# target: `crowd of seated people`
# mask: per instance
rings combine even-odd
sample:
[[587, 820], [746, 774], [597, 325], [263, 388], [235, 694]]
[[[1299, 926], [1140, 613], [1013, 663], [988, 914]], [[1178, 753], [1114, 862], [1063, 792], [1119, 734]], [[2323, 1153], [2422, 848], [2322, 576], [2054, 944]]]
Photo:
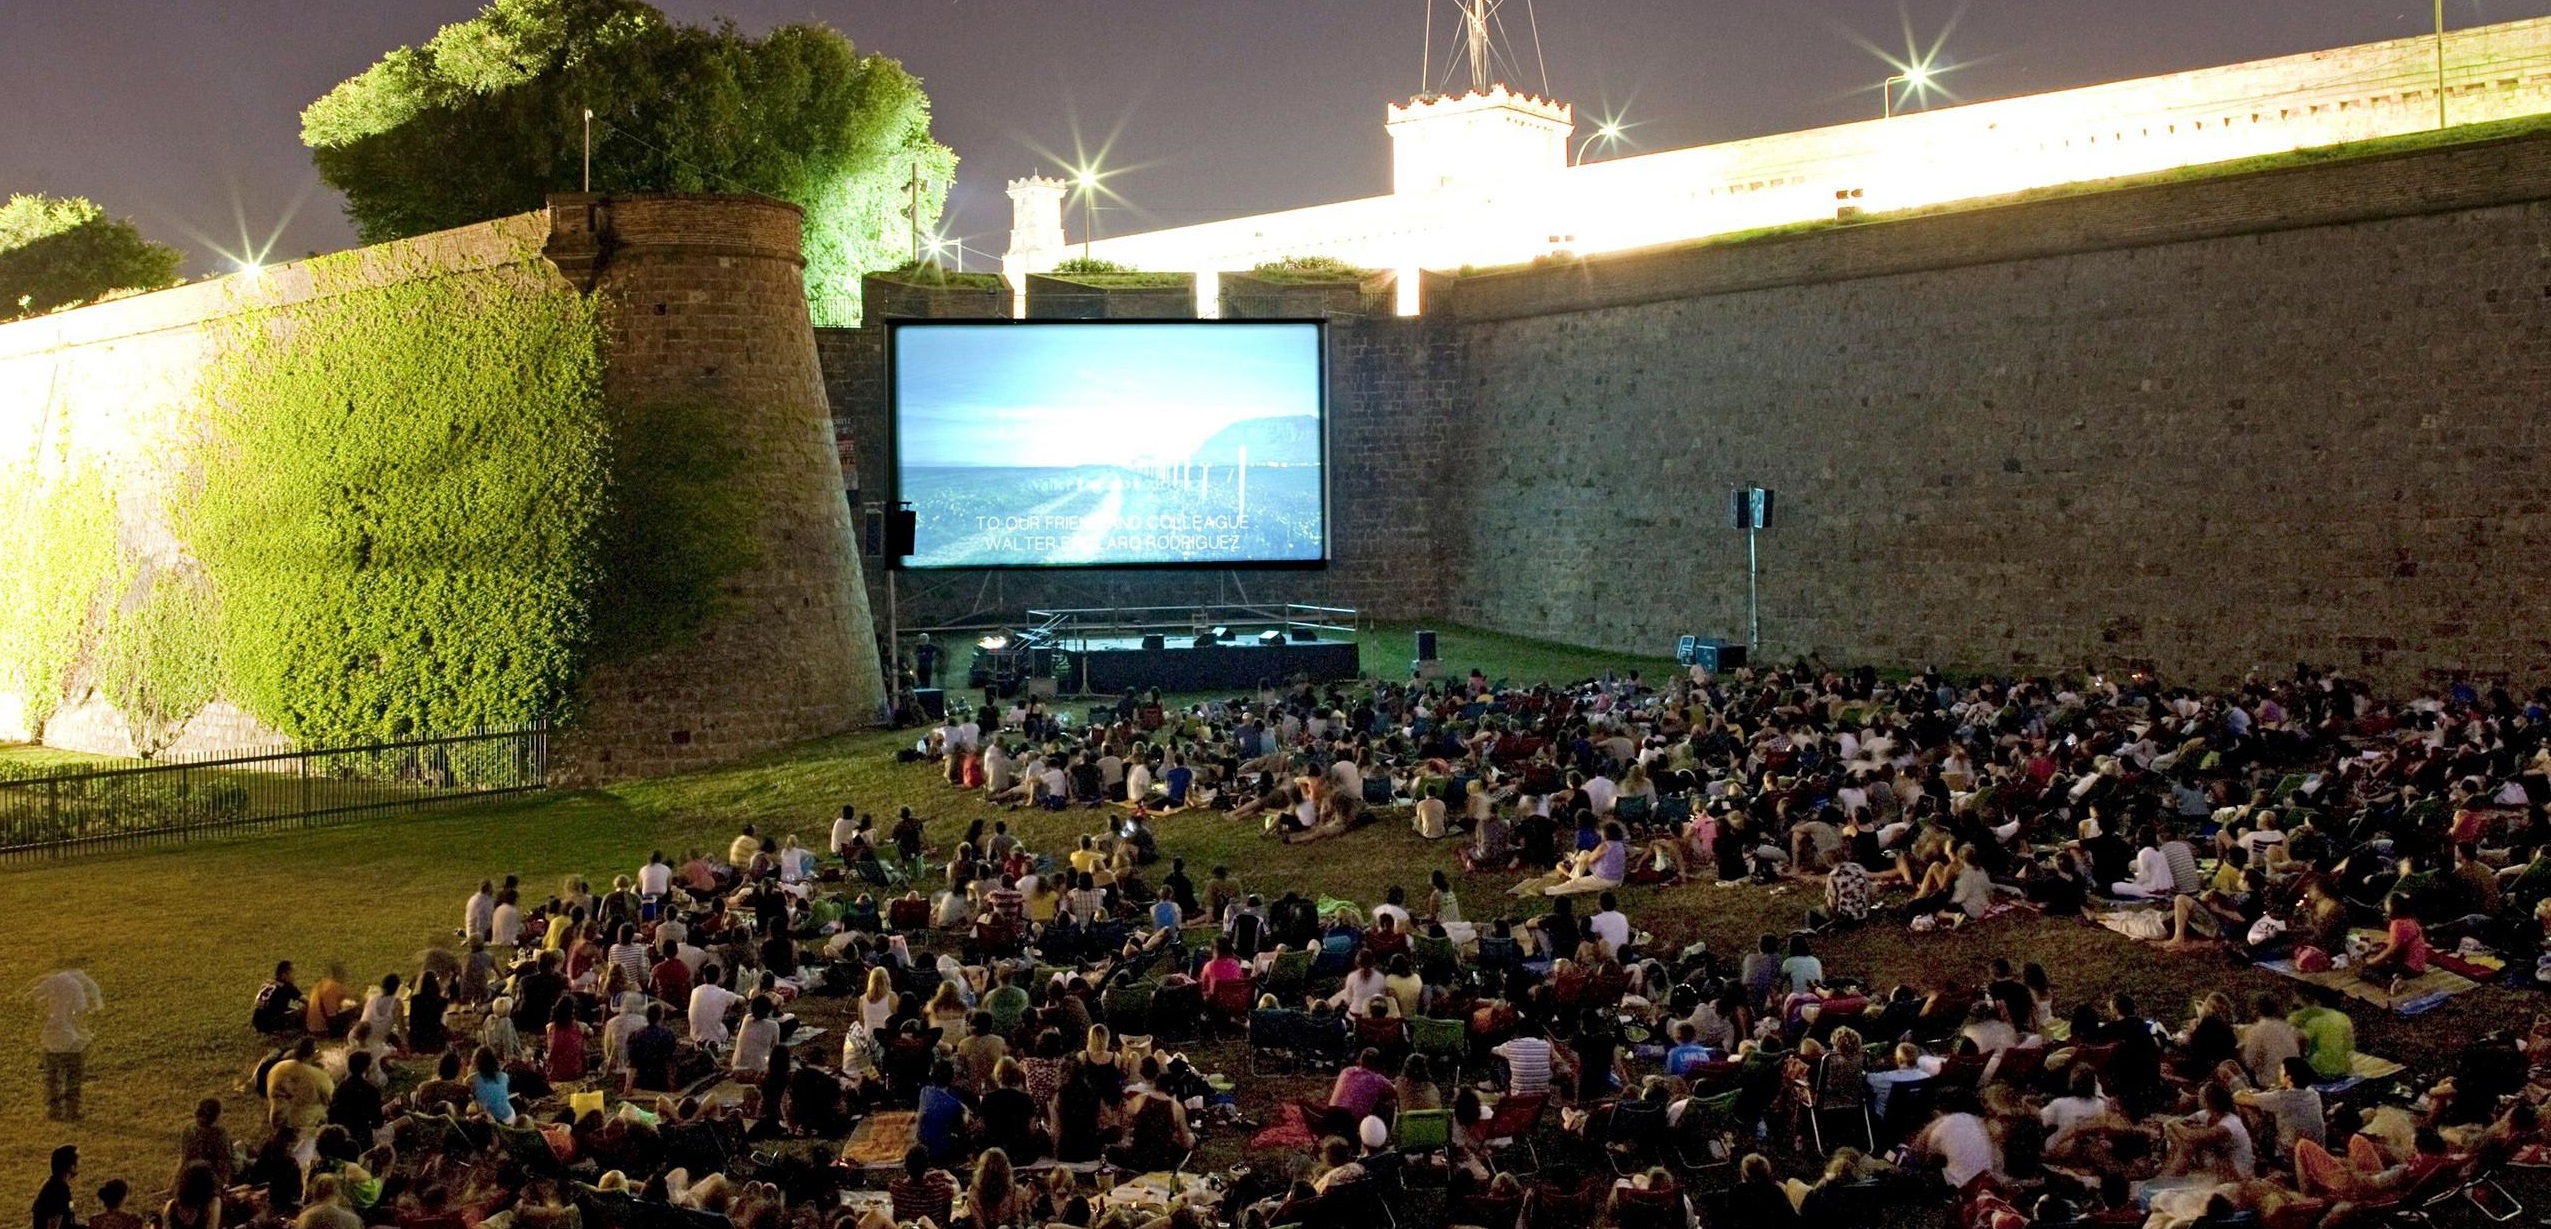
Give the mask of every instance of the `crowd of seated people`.
[[[1611, 1198], [1631, 1210], [1693, 1201], [1677, 1174], [1727, 1165], [1702, 1202], [1822, 1218], [1891, 1183], [1955, 1198], [1972, 1223], [2373, 1217], [2416, 1192], [2540, 1144], [2525, 1075], [2551, 1059], [2551, 1030], [2484, 1040], [2423, 1097], [2368, 1112], [2313, 1090], [2350, 1072], [2353, 1026], [2341, 1008], [2201, 996], [2170, 1024], [2094, 986], [2066, 1008], [2021, 944], [1972, 979], [1879, 989], [1825, 963], [1823, 934], [1850, 925], [1963, 926], [2019, 906], [2054, 915], [2141, 901], [2172, 944], [2408, 980], [2454, 952], [2495, 951], [2528, 978], [2551, 906], [2546, 702], [2459, 686], [2386, 708], [2355, 682], [2310, 669], [2215, 696], [2128, 679], [1950, 681], [1801, 669], [1507, 690], [1487, 681], [1290, 689], [1179, 710], [1131, 697], [1108, 719], [1075, 728], [1036, 705], [953, 715], [913, 748], [948, 784], [1015, 807], [1105, 814], [1068, 849], [1037, 851], [994, 820], [934, 856], [920, 818], [843, 809], [819, 850], [746, 828], [723, 851], [658, 852], [599, 892], [579, 878], [548, 894], [492, 878], [468, 895], [458, 935], [406, 970], [359, 989], [338, 969], [305, 991], [287, 963], [255, 997], [250, 1022], [277, 1042], [254, 1076], [266, 1124], [233, 1139], [208, 1104], [173, 1190], [218, 1190], [218, 1218], [472, 1226], [493, 1219], [627, 1223], [636, 1207], [765, 1226], [836, 1219], [833, 1208], [736, 1163], [759, 1146], [839, 1138], [888, 1110], [913, 1116], [887, 1221], [1090, 1225], [1104, 1215], [1093, 1183], [1028, 1177], [1038, 1164], [1174, 1170], [1194, 1147], [1223, 1089], [1160, 1043], [1211, 1020], [1331, 1087], [1295, 1111], [1315, 1142], [1313, 1169], [1187, 1217], [1353, 1223], [1363, 1202], [1405, 1184], [1401, 1120], [1441, 1114], [1444, 1186], [1457, 1204], [1499, 1208], [1518, 1191], [1496, 1147], [1541, 1106], [1622, 1172]], [[1363, 907], [1252, 893], [1224, 866], [1200, 878], [1161, 851], [1159, 827], [1188, 809], [1258, 820], [1283, 840], [1334, 839], [1403, 807], [1421, 838], [1461, 838], [1460, 872]], [[1623, 909], [1631, 887], [1707, 881], [1812, 884], [1817, 907], [1749, 953], [1659, 941]], [[843, 1004], [840, 1035], [808, 1047], [799, 1011], [819, 994]], [[1756, 1144], [1832, 1157], [1810, 1180], [1781, 1181]], [[1527, 896], [1511, 916], [1464, 917], [1461, 893]]]

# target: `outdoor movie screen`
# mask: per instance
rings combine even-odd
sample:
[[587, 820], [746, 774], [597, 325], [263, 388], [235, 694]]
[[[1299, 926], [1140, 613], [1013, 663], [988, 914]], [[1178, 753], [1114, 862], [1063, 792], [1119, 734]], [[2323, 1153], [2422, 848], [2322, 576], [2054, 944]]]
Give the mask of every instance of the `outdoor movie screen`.
[[897, 496], [916, 514], [914, 553], [902, 562], [908, 568], [1314, 565], [1325, 559], [1323, 326], [1315, 322], [1198, 322], [897, 323], [890, 334]]

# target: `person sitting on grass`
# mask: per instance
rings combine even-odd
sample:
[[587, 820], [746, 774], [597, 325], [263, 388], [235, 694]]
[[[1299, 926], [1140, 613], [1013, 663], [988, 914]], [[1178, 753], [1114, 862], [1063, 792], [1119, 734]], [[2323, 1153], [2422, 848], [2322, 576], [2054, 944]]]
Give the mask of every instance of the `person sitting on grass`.
[[2424, 975], [2428, 969], [2430, 954], [2423, 929], [2413, 913], [2411, 902], [2405, 893], [2395, 893], [2384, 902], [2387, 927], [2384, 942], [2366, 954], [2358, 966], [2358, 973], [2364, 980], [2378, 984], [2389, 983], [2395, 991], [2401, 982]]

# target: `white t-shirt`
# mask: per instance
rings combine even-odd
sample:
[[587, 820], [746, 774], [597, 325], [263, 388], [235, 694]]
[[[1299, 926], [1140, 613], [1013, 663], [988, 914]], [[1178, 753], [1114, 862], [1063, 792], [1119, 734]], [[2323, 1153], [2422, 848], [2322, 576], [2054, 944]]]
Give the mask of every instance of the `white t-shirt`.
[[835, 851], [840, 850], [851, 843], [858, 830], [858, 821], [847, 818], [837, 818], [832, 825], [830, 833], [830, 848]]
[[1140, 801], [1147, 798], [1153, 781], [1153, 774], [1147, 765], [1138, 763], [1130, 768], [1126, 775], [1127, 798], [1132, 801]]
[[2077, 1123], [2096, 1117], [2107, 1108], [2106, 1099], [2097, 1096], [2087, 1097], [2066, 1096], [2053, 1099], [2041, 1110], [2040, 1119], [2047, 1131], [2050, 1139], [2061, 1135]]
[[777, 1046], [780, 1037], [778, 1021], [769, 1018], [755, 1019], [747, 1018], [737, 1032], [730, 1069], [739, 1072], [759, 1073], [767, 1072], [772, 1052]]
[[1621, 948], [1627, 946], [1631, 937], [1631, 926], [1625, 914], [1616, 909], [1599, 912], [1586, 919], [1586, 928], [1603, 942], [1603, 955], [1609, 957], [1617, 956]]
[[673, 869], [668, 863], [652, 861], [640, 868], [636, 877], [638, 889], [643, 896], [664, 896], [670, 893]]
[[1608, 777], [1599, 775], [1585, 782], [1582, 792], [1592, 812], [1598, 816], [1610, 814], [1613, 810], [1619, 794], [1619, 786]]
[[500, 904], [494, 909], [490, 920], [489, 943], [493, 946], [512, 946], [518, 943], [522, 927], [520, 906], [509, 904]]
[[473, 893], [466, 903], [463, 932], [463, 939], [486, 939], [492, 929], [496, 903], [494, 895], [486, 892]]
[[1954, 1188], [1962, 1188], [1978, 1175], [1998, 1169], [1998, 1159], [1992, 1138], [1983, 1121], [1975, 1115], [1960, 1113], [1944, 1116], [1933, 1123], [1927, 1134], [1929, 1149], [1944, 1160], [1946, 1181]]
[[1376, 921], [1385, 916], [1390, 917], [1398, 930], [1405, 932], [1409, 931], [1411, 919], [1409, 914], [1402, 906], [1386, 903], [1375, 905], [1372, 916]]
[[725, 1022], [725, 1015], [742, 997], [720, 985], [702, 984], [693, 988], [688, 1006], [687, 1015], [692, 1039], [697, 1045], [708, 1046], [722, 1043], [728, 1039], [730, 1032]]
[[48, 1053], [75, 1053], [84, 1050], [90, 1038], [87, 1030], [79, 1024], [80, 1017], [102, 1007], [102, 995], [96, 982], [84, 970], [66, 969], [51, 974], [34, 983], [30, 995], [42, 1017], [40, 1028], [40, 1045]]

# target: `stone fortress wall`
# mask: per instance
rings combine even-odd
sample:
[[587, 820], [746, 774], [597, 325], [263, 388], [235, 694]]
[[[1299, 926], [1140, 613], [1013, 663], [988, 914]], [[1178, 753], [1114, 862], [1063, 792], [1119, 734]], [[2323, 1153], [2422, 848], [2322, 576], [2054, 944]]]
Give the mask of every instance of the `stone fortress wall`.
[[[1069, 585], [1091, 601], [1166, 602], [1200, 584], [1321, 591], [1385, 619], [1447, 619], [1594, 647], [1659, 655], [1682, 633], [1744, 638], [1744, 535], [1725, 528], [1727, 490], [1757, 483], [1780, 491], [1779, 522], [1762, 536], [1765, 648], [1846, 662], [2009, 670], [2146, 666], [2208, 684], [2309, 659], [2403, 688], [2455, 673], [2551, 680], [2551, 136], [2532, 136], [1861, 225], [1752, 242], [1674, 247], [1428, 282], [1424, 316], [1331, 321], [1333, 569], [1327, 578], [1278, 573], [934, 574], [901, 608], [906, 629], [993, 605], [1011, 613]], [[883, 493], [884, 399], [873, 328], [822, 337], [837, 428], [861, 445], [863, 488]]]
[[[1284, 258], [1320, 255], [1402, 274], [1404, 310], [1417, 310], [1416, 270], [1507, 265], [1550, 255], [1615, 252], [1712, 236], [2114, 178], [2429, 130], [2439, 126], [2435, 39], [2417, 36], [2026, 96], [1906, 111], [1853, 123], [1567, 165], [1568, 142], [1476, 138], [1469, 130], [1496, 118], [1529, 126], [1566, 113], [1563, 105], [1490, 91], [1389, 109], [1396, 179], [1392, 193], [1291, 210], [1097, 239], [1087, 254], [1142, 269], [1198, 273], [1200, 306], [1210, 311], [1215, 274]], [[2451, 30], [2444, 39], [2443, 118], [2454, 126], [2551, 113], [2551, 17]], [[1052, 191], [1022, 200], [1004, 267], [1014, 279], [1085, 249], [1064, 239], [1064, 185], [1049, 180]]]
[[[664, 398], [708, 399], [734, 414], [733, 438], [744, 447], [737, 475], [759, 495], [761, 559], [727, 581], [729, 607], [687, 645], [597, 670], [586, 679], [582, 721], [552, 736], [553, 773], [563, 782], [610, 780], [714, 763], [873, 722], [883, 701], [863, 590], [848, 567], [850, 540], [799, 273], [799, 216], [794, 208], [756, 198], [680, 197], [559, 197], [548, 209], [358, 252], [355, 282], [398, 277], [481, 278], [555, 287], [562, 278], [604, 294], [611, 346], [603, 381], [615, 405]], [[0, 325], [0, 455], [51, 474], [87, 470], [107, 475], [124, 523], [91, 528], [118, 537], [149, 562], [185, 551], [167, 522], [168, 493], [188, 476], [186, 450], [196, 434], [196, 383], [209, 361], [211, 325], [250, 309], [299, 302], [320, 291], [309, 268], [294, 264]], [[0, 736], [110, 754], [133, 753], [129, 724], [94, 694], [73, 698], [40, 729], [29, 729], [23, 696], [0, 696]], [[246, 714], [218, 701], [186, 724], [170, 751], [218, 752], [279, 741]]]

